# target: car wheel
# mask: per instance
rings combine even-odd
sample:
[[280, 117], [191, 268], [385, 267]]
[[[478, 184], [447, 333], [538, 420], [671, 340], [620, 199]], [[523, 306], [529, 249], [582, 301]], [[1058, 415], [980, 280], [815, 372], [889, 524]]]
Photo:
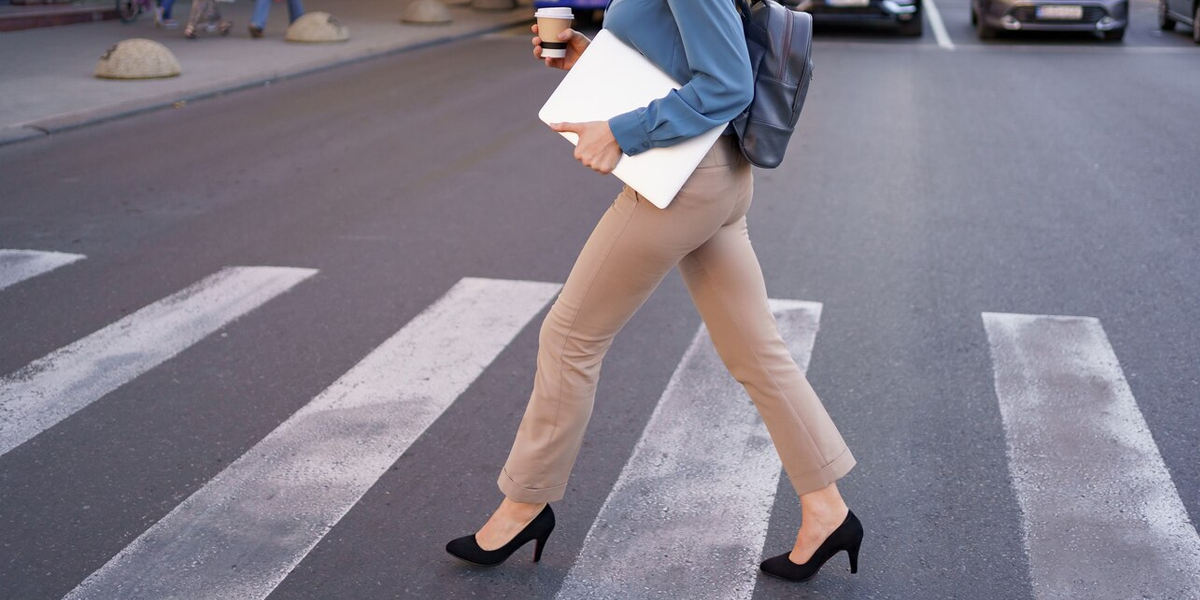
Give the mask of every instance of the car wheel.
[[1164, 31], [1170, 31], [1175, 28], [1176, 22], [1170, 15], [1168, 11], [1167, 0], [1160, 0], [1158, 6], [1158, 27]]
[[923, 32], [923, 17], [920, 11], [917, 11], [910, 20], [899, 23], [898, 30], [899, 35], [907, 37], [920, 37]]
[[978, 15], [977, 20], [976, 29], [978, 37], [982, 40], [996, 39], [998, 31], [995, 27], [988, 24], [982, 15]]
[[1122, 40], [1125, 34], [1126, 28], [1121, 28], [1103, 32], [1103, 39], [1106, 41], [1117, 42]]
[[1192, 26], [1192, 36], [1193, 42], [1200, 44], [1200, 3], [1198, 3], [1194, 12]]

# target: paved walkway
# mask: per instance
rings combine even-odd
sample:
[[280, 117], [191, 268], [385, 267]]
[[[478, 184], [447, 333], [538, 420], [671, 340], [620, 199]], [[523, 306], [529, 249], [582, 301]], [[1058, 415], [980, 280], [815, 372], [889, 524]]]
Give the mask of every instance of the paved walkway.
[[[480, 11], [460, 3], [448, 2], [454, 21], [445, 25], [414, 25], [400, 22], [407, 1], [391, 2], [376, 0], [306, 0], [307, 11], [323, 10], [334, 15], [349, 28], [351, 38], [347, 43], [310, 45], [284, 42], [288, 14], [284, 3], [273, 4], [264, 39], [251, 39], [247, 29], [253, 1], [247, 0], [219, 4], [225, 17], [234, 21], [234, 30], [226, 39], [212, 34], [193, 41], [183, 37], [181, 29], [167, 30], [157, 28], [149, 14], [130, 26], [111, 21], [30, 30], [0, 34], [0, 86], [4, 100], [0, 105], [0, 144], [34, 138], [75, 127], [169, 105], [179, 100], [193, 100], [270, 80], [419, 45], [482, 33], [532, 20], [532, 7], [522, 6], [510, 11]], [[114, 43], [135, 36], [161, 41], [173, 51], [183, 67], [181, 76], [169, 79], [134, 81], [99, 80], [92, 75], [101, 54]], [[179, 0], [174, 9], [176, 19], [185, 21], [190, 9], [189, 0]]]

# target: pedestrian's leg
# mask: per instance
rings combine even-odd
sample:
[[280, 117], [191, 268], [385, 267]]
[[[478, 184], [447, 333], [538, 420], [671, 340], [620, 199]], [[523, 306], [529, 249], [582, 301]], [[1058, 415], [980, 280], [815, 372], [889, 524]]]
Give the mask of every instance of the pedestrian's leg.
[[772, 315], [761, 269], [751, 244], [745, 218], [753, 191], [749, 164], [739, 158], [746, 180], [743, 198], [729, 220], [713, 237], [683, 258], [678, 266], [721, 358], [737, 381], [743, 384], [762, 417], [792, 485], [801, 499], [802, 523], [788, 559], [797, 564], [806, 562], [821, 543], [847, 518], [848, 510], [835, 483], [857, 463], [808, 381], [791, 356]]
[[498, 478], [499, 487], [509, 500], [526, 503], [550, 502], [562, 498], [592, 410], [601, 363], [616, 333], [620, 330], [682, 256], [707, 239], [718, 228], [729, 208], [712, 196], [712, 188], [721, 182], [701, 175], [691, 182], [685, 197], [678, 197], [667, 210], [659, 209], [626, 186], [596, 226], [580, 254], [562, 290], [541, 326], [533, 391], [508, 458]]
[[203, 0], [206, 9], [205, 18], [209, 25], [214, 25], [218, 23], [220, 19], [220, 15], [216, 0]]
[[201, 19], [204, 15], [207, 9], [206, 3], [213, 0], [193, 0], [189, 14], [189, 17], [184, 31], [184, 35], [190, 38], [194, 38]]
[[294, 21], [304, 14], [304, 9], [301, 0], [288, 0], [289, 23], [296, 22]]
[[268, 18], [272, 0], [255, 0], [254, 8], [250, 23], [251, 27], [261, 30], [265, 29], [265, 25]]
[[680, 271], [711, 336], [716, 350], [735, 379], [743, 384], [762, 417], [793, 486], [800, 495], [822, 489], [841, 477], [856, 463], [839, 432], [780, 336], [770, 310], [763, 276], [749, 237], [744, 214], [680, 261]]

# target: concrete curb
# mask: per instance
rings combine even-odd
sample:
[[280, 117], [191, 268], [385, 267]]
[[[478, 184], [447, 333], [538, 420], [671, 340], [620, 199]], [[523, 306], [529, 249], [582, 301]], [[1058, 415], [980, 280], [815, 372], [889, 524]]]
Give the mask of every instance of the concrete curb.
[[189, 103], [304, 76], [351, 64], [472, 38], [507, 29], [521, 24], [535, 22], [531, 15], [518, 15], [499, 23], [468, 32], [390, 47], [368, 49], [354, 56], [316, 62], [251, 78], [205, 86], [186, 92], [175, 92], [132, 101], [62, 114], [0, 129], [0, 147], [46, 137], [55, 134], [173, 107], [178, 103]]

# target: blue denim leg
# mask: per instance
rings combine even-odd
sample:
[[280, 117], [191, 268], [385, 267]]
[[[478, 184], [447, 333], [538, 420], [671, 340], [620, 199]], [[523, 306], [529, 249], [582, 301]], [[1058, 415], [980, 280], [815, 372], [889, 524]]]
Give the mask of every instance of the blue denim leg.
[[[272, 0], [255, 0], [255, 4], [253, 14], [251, 21], [251, 25], [260, 29], [265, 29], [266, 22], [272, 2]], [[288, 0], [289, 23], [294, 21], [304, 14], [304, 10], [301, 0]]]
[[265, 24], [268, 17], [272, 0], [255, 0], [254, 10], [251, 20], [251, 25], [257, 28], [261, 29], [265, 28]]
[[289, 22], [293, 22], [305, 13], [301, 0], [288, 0]]

